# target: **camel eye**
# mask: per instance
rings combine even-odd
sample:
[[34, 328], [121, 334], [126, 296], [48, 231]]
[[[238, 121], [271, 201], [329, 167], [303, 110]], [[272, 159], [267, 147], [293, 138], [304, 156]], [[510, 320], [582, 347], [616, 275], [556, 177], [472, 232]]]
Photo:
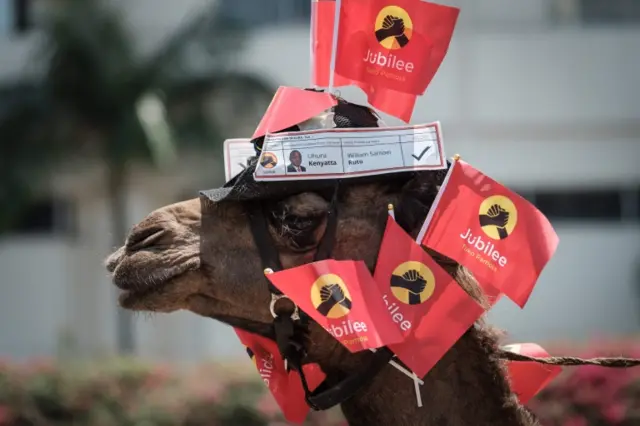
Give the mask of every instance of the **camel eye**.
[[304, 217], [285, 212], [285, 213], [280, 216], [277, 221], [285, 234], [290, 233], [294, 234], [313, 231], [320, 223], [321, 217], [306, 216]]
[[278, 234], [286, 239], [287, 244], [292, 249], [298, 251], [309, 250], [317, 244], [315, 232], [318, 227], [322, 222], [322, 216], [300, 216], [290, 213], [286, 208], [278, 211], [274, 211], [272, 217], [272, 224], [276, 229]]

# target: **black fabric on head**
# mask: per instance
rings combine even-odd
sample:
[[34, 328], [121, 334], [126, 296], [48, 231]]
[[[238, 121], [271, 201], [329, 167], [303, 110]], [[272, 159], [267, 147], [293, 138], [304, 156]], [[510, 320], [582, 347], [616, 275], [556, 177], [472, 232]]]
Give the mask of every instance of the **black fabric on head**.
[[379, 127], [378, 118], [371, 109], [365, 106], [350, 103], [339, 98], [338, 103], [333, 109], [334, 115], [334, 121], [337, 128], [352, 128], [375, 127]]

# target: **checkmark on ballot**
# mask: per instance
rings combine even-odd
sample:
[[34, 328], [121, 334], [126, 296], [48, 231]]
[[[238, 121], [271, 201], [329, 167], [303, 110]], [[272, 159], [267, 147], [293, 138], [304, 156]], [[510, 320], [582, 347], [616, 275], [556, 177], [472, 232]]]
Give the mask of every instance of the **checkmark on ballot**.
[[429, 150], [431, 147], [431, 145], [429, 145], [417, 156], [414, 154], [412, 154], [412, 157], [419, 161], [420, 161]]

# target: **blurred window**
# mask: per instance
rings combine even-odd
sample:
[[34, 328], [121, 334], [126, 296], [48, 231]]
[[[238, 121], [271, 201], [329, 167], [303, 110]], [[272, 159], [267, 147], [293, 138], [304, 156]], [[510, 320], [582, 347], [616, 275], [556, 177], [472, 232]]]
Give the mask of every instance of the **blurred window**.
[[22, 34], [28, 31], [32, 27], [33, 9], [33, 0], [0, 0], [0, 34], [7, 36], [7, 35]]
[[578, 191], [537, 191], [535, 195], [535, 202], [537, 207], [550, 219], [593, 220], [620, 220], [622, 217], [622, 211], [621, 192], [616, 190], [596, 190], [592, 191], [584, 190]]
[[70, 200], [53, 198], [42, 198], [36, 200], [28, 205], [18, 219], [5, 233], [11, 235], [58, 235], [73, 236], [75, 229], [75, 205]]
[[219, 11], [222, 15], [249, 27], [254, 28], [262, 26], [271, 26], [280, 24], [303, 23], [308, 24], [310, 18], [311, 8], [311, 0], [219, 0]]
[[580, 0], [580, 17], [583, 22], [590, 24], [610, 24], [633, 23], [640, 24], [640, 0]]
[[0, 33], [4, 36], [9, 34], [13, 32], [12, 24], [13, 20], [12, 16], [13, 14], [13, 0], [0, 0]]
[[515, 191], [534, 205], [551, 220], [584, 221], [640, 221], [640, 188], [609, 188], [607, 189], [565, 189], [537, 189]]

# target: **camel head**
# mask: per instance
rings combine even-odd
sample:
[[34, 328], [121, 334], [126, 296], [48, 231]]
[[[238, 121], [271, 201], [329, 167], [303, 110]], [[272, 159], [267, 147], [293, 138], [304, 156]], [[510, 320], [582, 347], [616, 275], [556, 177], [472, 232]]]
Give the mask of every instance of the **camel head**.
[[[227, 197], [215, 201], [206, 195], [163, 207], [151, 213], [132, 228], [123, 246], [110, 255], [106, 263], [114, 283], [121, 291], [119, 302], [123, 308], [138, 311], [167, 312], [184, 309], [266, 337], [273, 337], [273, 318], [269, 309], [271, 298], [261, 259], [250, 225], [247, 204], [257, 198], [262, 202], [268, 231], [283, 267], [290, 268], [311, 262], [327, 229], [328, 215], [335, 186], [328, 182], [261, 183], [251, 180], [252, 166], [235, 183], [237, 197]], [[433, 172], [403, 173], [374, 178], [349, 179], [341, 183], [337, 201], [337, 223], [331, 257], [335, 259], [363, 260], [373, 271], [386, 222], [389, 202], [397, 205], [399, 223], [416, 237], [446, 171]], [[340, 362], [340, 354], [348, 355], [347, 351], [321, 327], [312, 323], [310, 327], [309, 362]], [[244, 186], [239, 181], [252, 181]]]
[[[237, 201], [214, 202], [203, 196], [157, 209], [132, 228], [124, 244], [107, 259], [107, 268], [112, 275], [114, 284], [121, 290], [119, 302], [123, 308], [139, 311], [166, 312], [184, 309], [269, 337], [273, 318], [269, 310], [270, 296], [259, 253], [255, 244], [244, 202]], [[376, 183], [345, 184], [337, 204], [338, 215], [334, 246], [331, 251], [331, 258], [364, 260], [373, 271], [386, 220], [388, 203], [393, 203], [402, 209], [401, 197], [413, 196], [415, 214], [402, 216], [414, 221], [410, 227], [416, 234], [437, 190], [435, 173], [417, 174], [404, 183], [402, 179]], [[269, 234], [278, 250], [282, 267], [289, 268], [311, 262], [325, 232], [332, 191], [306, 191], [268, 201], [266, 209]], [[319, 345], [333, 346], [339, 343], [318, 326], [318, 335], [311, 340]]]

